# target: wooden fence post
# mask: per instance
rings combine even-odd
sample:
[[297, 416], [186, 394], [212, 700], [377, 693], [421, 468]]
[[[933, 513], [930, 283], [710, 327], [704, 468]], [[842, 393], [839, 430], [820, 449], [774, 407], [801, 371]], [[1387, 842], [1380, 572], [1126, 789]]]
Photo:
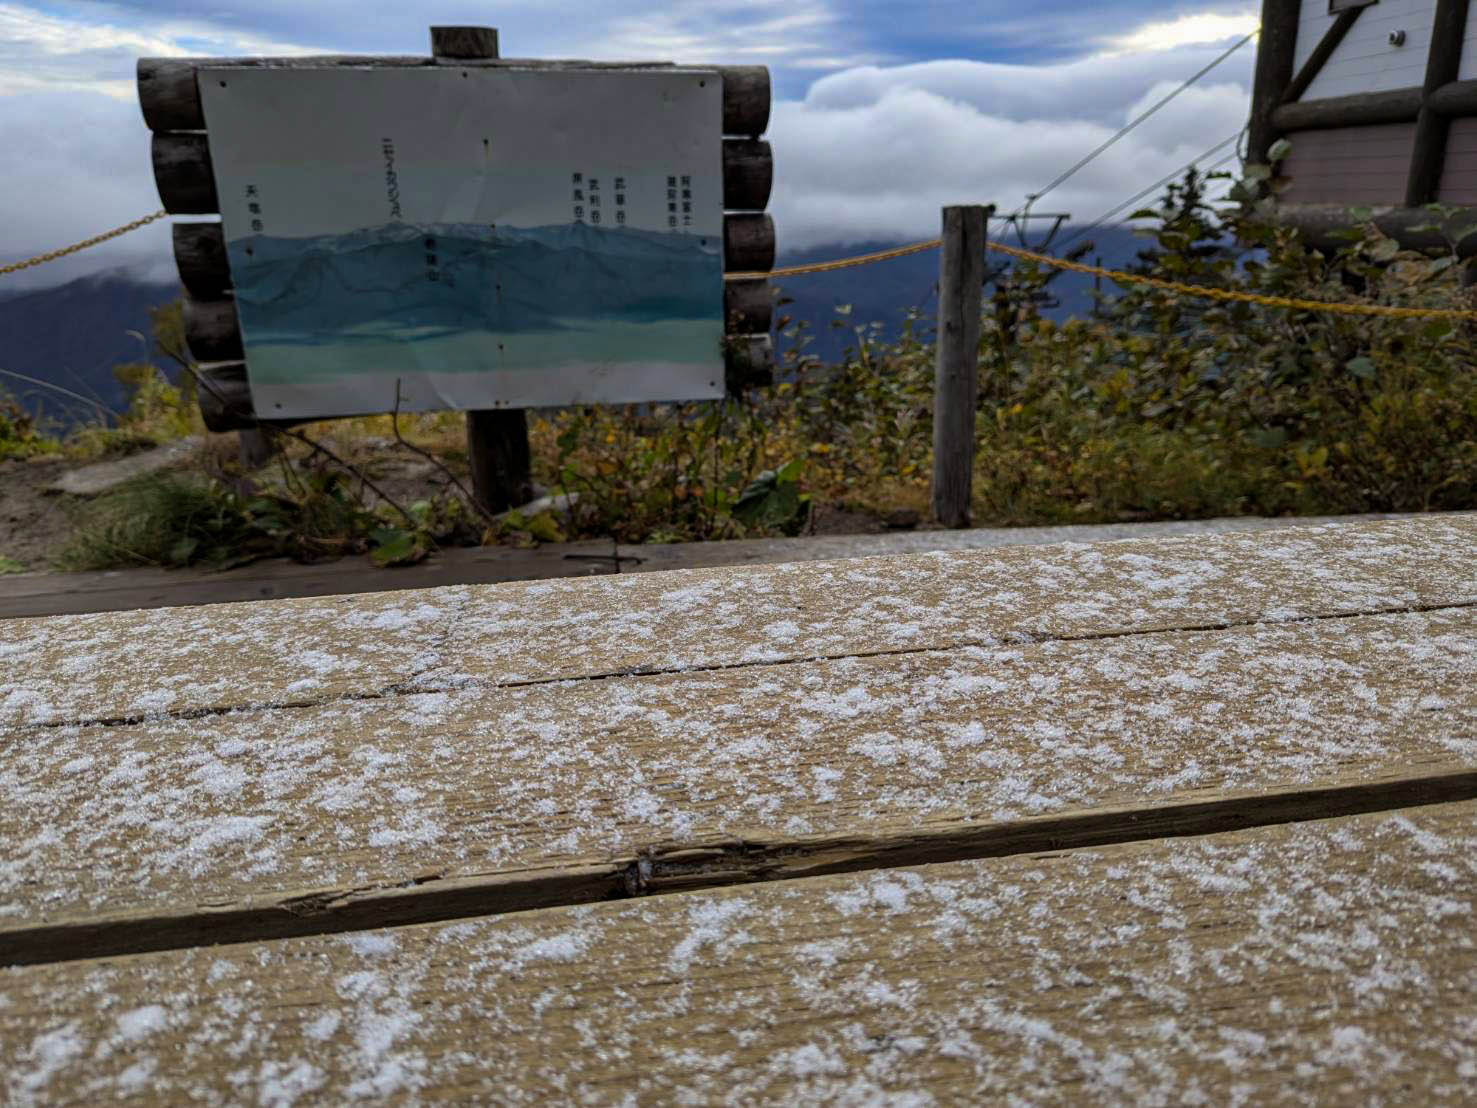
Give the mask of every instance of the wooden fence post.
[[[473, 496], [484, 510], [495, 513], [524, 504], [532, 499], [531, 458], [526, 414], [523, 409], [506, 408], [468, 411], [466, 415], [467, 444]], [[454, 64], [457, 60], [476, 58], [498, 58], [498, 34], [494, 28], [436, 26], [430, 29], [432, 55], [437, 61]]]
[[949, 527], [968, 527], [970, 520], [982, 291], [988, 208], [984, 206], [954, 206], [943, 208], [934, 408], [932, 510], [938, 520]]

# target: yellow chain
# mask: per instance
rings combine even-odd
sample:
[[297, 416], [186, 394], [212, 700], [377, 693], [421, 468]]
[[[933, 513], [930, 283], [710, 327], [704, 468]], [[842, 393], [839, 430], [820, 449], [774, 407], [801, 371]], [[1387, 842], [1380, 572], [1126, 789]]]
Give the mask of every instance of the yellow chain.
[[761, 272], [742, 272], [725, 274], [725, 280], [764, 279], [833, 271], [878, 262], [922, 252], [939, 247], [942, 239], [916, 243], [893, 249], [827, 262], [787, 267]]
[[69, 246], [48, 252], [26, 260], [0, 267], [0, 275], [8, 274], [58, 259], [135, 230], [164, 217], [166, 212], [162, 210], [117, 228]]
[[1267, 306], [1356, 315], [1414, 318], [1430, 317], [1437, 318], [1477, 319], [1477, 310], [1410, 308], [1370, 304], [1338, 303], [1296, 298], [1289, 298], [1203, 286], [1121, 272], [1047, 256], [990, 241], [989, 249], [1028, 260], [1041, 262], [1057, 268], [1106, 277], [1120, 283], [1135, 283], [1192, 296], [1218, 300], [1254, 303]]
[[[1477, 319], [1477, 311], [1456, 309], [1424, 309], [1368, 304], [1338, 303], [1276, 296], [1190, 284], [1123, 272], [1049, 256], [991, 241], [987, 243], [988, 249], [1008, 255], [1062, 269], [1103, 277], [1124, 284], [1140, 284], [1186, 295], [1218, 300], [1254, 303], [1266, 306], [1357, 315], [1421, 318]], [[942, 240], [933, 239], [886, 251], [827, 262], [779, 268], [768, 273], [754, 272], [727, 274], [727, 280], [789, 277], [848, 268], [912, 254], [939, 247]]]

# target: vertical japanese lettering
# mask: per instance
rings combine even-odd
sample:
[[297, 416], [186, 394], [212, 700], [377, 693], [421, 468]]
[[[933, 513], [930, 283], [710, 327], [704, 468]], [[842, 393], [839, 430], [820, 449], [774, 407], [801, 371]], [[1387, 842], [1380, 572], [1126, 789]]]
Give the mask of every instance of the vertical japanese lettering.
[[402, 218], [398, 177], [395, 162], [395, 147], [392, 139], [387, 137], [382, 139], [382, 151], [385, 167], [385, 184], [391, 219], [398, 221]]
[[247, 199], [247, 209], [251, 217], [249, 223], [252, 231], [261, 234], [264, 230], [264, 222], [262, 218], [262, 207], [259, 201], [259, 190], [257, 185], [248, 183], [245, 187], [245, 195]]

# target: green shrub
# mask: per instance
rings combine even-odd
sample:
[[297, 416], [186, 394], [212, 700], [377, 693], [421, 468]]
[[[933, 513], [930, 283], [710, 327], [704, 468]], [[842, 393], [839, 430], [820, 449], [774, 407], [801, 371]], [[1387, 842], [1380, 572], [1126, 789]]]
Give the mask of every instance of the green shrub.
[[[1477, 374], [1473, 374], [1471, 323], [1358, 315], [1192, 298], [1132, 285], [1091, 319], [1057, 324], [1034, 318], [1022, 322], [1014, 344], [983, 343], [977, 508], [984, 518], [1023, 522], [1241, 514], [1313, 514], [1465, 508], [1477, 505]], [[1346, 246], [1328, 255], [1305, 248], [1293, 235], [1238, 210], [1216, 215], [1189, 189], [1172, 195], [1138, 268], [1155, 276], [1292, 298], [1424, 308], [1472, 308], [1452, 251], [1405, 252], [1369, 224], [1349, 234]], [[1231, 233], [1260, 250], [1260, 257], [1239, 266], [1225, 243]]]
[[22, 408], [18, 402], [0, 390], [0, 459], [8, 457], [27, 457], [56, 452], [61, 448], [56, 440], [40, 433], [32, 416]]
[[223, 569], [271, 555], [309, 562], [369, 551], [382, 566], [416, 561], [457, 525], [446, 511], [423, 501], [411, 507], [409, 521], [393, 518], [391, 509], [370, 510], [352, 489], [350, 476], [337, 469], [284, 466], [285, 483], [242, 495], [221, 481], [190, 473], [149, 474], [129, 482], [77, 508], [73, 536], [55, 561], [60, 570], [82, 570], [132, 566], [180, 567], [194, 564]]
[[750, 487], [763, 471], [786, 472], [784, 497], [797, 497], [778, 529], [795, 529], [801, 490], [794, 484], [803, 461], [783, 456], [783, 442], [769, 421], [771, 413], [762, 399], [751, 397], [744, 400], [617, 408], [607, 407], [568, 409], [532, 422], [531, 433], [537, 479], [579, 496], [570, 508], [567, 532], [570, 536], [608, 536], [628, 542], [697, 540], [767, 533], [769, 517], [753, 507], [764, 498]]
[[79, 508], [73, 536], [56, 559], [58, 568], [69, 571], [113, 568], [119, 566], [181, 566], [203, 561], [224, 564], [271, 552], [271, 539], [252, 525], [251, 518], [237, 499], [209, 480], [171, 473], [146, 475], [124, 484]]
[[[129, 404], [113, 426], [91, 424], [72, 433], [65, 443], [69, 455], [82, 461], [134, 453], [204, 431], [193, 390], [171, 384], [155, 366], [147, 363], [128, 363], [114, 367], [113, 374], [129, 392]], [[184, 380], [193, 381], [185, 374]]]

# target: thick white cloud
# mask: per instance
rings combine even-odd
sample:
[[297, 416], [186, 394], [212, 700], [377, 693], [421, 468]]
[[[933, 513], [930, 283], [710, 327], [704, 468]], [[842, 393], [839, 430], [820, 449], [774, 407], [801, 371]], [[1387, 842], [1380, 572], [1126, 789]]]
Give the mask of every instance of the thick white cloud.
[[[940, 206], [962, 203], [995, 203], [1003, 212], [1013, 209], [1204, 65], [1216, 51], [1178, 50], [1147, 54], [1102, 56], [1057, 66], [1028, 67], [944, 60], [891, 68], [866, 67], [821, 78], [803, 101], [777, 103], [769, 137], [775, 149], [776, 185], [772, 206], [783, 249], [830, 243], [937, 235]], [[1038, 211], [1070, 211], [1078, 221], [1089, 221], [1241, 128], [1247, 119], [1250, 50], [1214, 73], [1217, 82], [1193, 86], [1039, 203]]]
[[[151, 171], [149, 135], [137, 104], [96, 93], [68, 91], [29, 91], [0, 98], [0, 148], [9, 152], [7, 169], [0, 184], [0, 208], [5, 212], [4, 235], [0, 245], [0, 260], [13, 261], [66, 245], [131, 221], [161, 207]], [[152, 276], [167, 278], [173, 261], [167, 219], [78, 254], [3, 278], [3, 290], [51, 285], [102, 269], [123, 265], [149, 267]]]
[[42, 89], [98, 92], [127, 102], [135, 99], [134, 66], [139, 56], [258, 54], [280, 56], [315, 52], [310, 47], [260, 36], [225, 33], [205, 22], [174, 18], [153, 24], [147, 30], [102, 20], [86, 20], [53, 14], [20, 5], [0, 2], [0, 104], [11, 94]]
[[[509, 53], [762, 62], [775, 67], [776, 77], [844, 65], [811, 85], [803, 100], [777, 100], [769, 136], [777, 159], [773, 207], [783, 248], [892, 237], [926, 237], [936, 233], [939, 206], [955, 202], [994, 202], [1008, 210], [1224, 49], [1226, 43], [1128, 52], [1122, 41], [1106, 44], [1109, 52], [1067, 63], [1031, 66], [945, 60], [899, 65], [862, 64], [870, 55], [835, 38], [837, 5], [829, 0], [697, 0], [684, 6], [641, 2], [594, 18], [523, 27], [510, 15], [504, 31]], [[285, 54], [344, 49], [346, 44], [278, 41], [284, 36], [223, 30], [204, 12], [198, 22], [167, 16], [143, 31], [112, 18], [105, 4], [84, 21], [0, 0], [0, 142], [8, 153], [7, 171], [0, 179], [0, 262], [27, 257], [134, 219], [159, 207], [132, 78], [134, 59], [143, 54]], [[1249, 46], [1039, 205], [1091, 219], [1243, 125], [1253, 50]], [[172, 273], [167, 220], [67, 259], [2, 279], [0, 291], [51, 284], [121, 264], [144, 268], [164, 279]], [[588, 6], [569, 0], [547, 0], [550, 10], [568, 14]]]

